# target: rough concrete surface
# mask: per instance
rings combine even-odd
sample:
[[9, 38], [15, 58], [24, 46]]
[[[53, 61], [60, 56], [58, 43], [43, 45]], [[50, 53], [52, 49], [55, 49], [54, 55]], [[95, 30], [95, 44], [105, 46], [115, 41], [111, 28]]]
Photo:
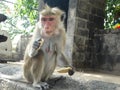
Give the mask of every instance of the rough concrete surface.
[[[68, 76], [67, 74], [62, 74], [55, 71], [51, 79], [49, 80], [48, 81], [49, 86], [50, 84], [50, 89], [48, 90], [120, 90], [120, 77], [118, 76], [104, 74], [96, 73], [77, 72], [72, 76]], [[7, 79], [3, 77], [3, 75], [7, 75], [8, 76], [17, 78], [15, 77], [22, 75], [22, 68], [20, 64], [14, 64], [8, 63], [10, 64], [0, 64], [0, 90], [41, 90], [38, 88], [33, 88], [31, 84], [26, 82], [26, 81], [21, 79], [15, 80]]]

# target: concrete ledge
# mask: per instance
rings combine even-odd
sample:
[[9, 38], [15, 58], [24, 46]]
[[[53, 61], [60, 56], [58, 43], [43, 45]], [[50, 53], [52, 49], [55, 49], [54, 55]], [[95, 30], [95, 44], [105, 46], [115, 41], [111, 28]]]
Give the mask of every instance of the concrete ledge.
[[[120, 79], [119, 77], [117, 78], [114, 77], [113, 80], [116, 79], [118, 79], [118, 83], [114, 83], [112, 80], [112, 77], [108, 76], [104, 76], [99, 74], [97, 75], [92, 74], [88, 74], [77, 72], [76, 71], [75, 75], [71, 76], [71, 77], [66, 74], [54, 73], [52, 78], [49, 80], [48, 81], [49, 86], [50, 84], [50, 89], [48, 90], [120, 90], [120, 84], [119, 79]], [[4, 75], [15, 76], [13, 73], [17, 74], [17, 72], [22, 72], [21, 67], [21, 65], [2, 64], [0, 64], [0, 71], [2, 74], [1, 74], [0, 75], [0, 90], [39, 90], [39, 88], [36, 88], [32, 87], [32, 84], [30, 84], [24, 81], [20, 80], [11, 80], [3, 78], [2, 79], [2, 75], [3, 73]], [[103, 78], [106, 77], [108, 78]], [[111, 82], [108, 82], [109, 81]]]
[[[33, 90], [35, 89], [29, 85], [29, 84], [17, 81], [14, 81], [6, 79], [0, 79], [0, 90]], [[36, 89], [34, 90], [39, 90], [40, 89]]]
[[[67, 77], [68, 78], [64, 78], [62, 79], [57, 81], [57, 82], [52, 81], [52, 83], [54, 82], [54, 84], [53, 84], [49, 83], [52, 85], [54, 85], [48, 90], [120, 90], [120, 85], [111, 83], [108, 83], [100, 81], [88, 81], [88, 82], [80, 80], [78, 81], [73, 80]], [[29, 84], [17, 81], [13, 81], [6, 79], [0, 79], [0, 90], [39, 90], [39, 88], [34, 88], [30, 85], [32, 84]]]

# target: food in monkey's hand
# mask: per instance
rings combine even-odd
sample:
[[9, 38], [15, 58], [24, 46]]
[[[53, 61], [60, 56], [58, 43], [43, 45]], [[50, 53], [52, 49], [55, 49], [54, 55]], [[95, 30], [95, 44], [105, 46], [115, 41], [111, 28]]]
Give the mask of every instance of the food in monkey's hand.
[[41, 38], [39, 41], [40, 45], [38, 49], [40, 49], [44, 42], [44, 39]]
[[58, 70], [57, 71], [57, 72], [62, 73], [68, 73], [70, 76], [74, 74], [74, 72], [72, 68], [70, 67], [65, 67], [67, 68], [62, 68]]
[[35, 41], [34, 40], [33, 47], [34, 49], [38, 49], [38, 51], [43, 44], [44, 43], [44, 39], [41, 38], [39, 39]]

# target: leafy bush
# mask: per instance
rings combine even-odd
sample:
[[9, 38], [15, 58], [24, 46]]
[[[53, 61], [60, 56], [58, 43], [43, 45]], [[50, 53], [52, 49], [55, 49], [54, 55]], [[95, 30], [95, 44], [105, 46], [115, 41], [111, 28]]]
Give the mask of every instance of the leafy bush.
[[30, 23], [33, 24], [34, 24], [37, 19], [38, 15], [37, 17], [38, 13], [38, 0], [17, 0], [17, 3], [15, 5], [16, 13], [18, 13], [21, 17], [22, 18], [29, 18]]

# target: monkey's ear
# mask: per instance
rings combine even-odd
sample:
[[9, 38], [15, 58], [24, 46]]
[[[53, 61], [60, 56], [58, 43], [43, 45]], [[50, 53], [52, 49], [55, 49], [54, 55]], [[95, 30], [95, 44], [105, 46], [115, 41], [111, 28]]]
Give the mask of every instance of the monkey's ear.
[[64, 21], [66, 17], [66, 13], [64, 12], [61, 16], [61, 21]]
[[46, 2], [44, 8], [46, 10], [47, 10], [51, 8]]

